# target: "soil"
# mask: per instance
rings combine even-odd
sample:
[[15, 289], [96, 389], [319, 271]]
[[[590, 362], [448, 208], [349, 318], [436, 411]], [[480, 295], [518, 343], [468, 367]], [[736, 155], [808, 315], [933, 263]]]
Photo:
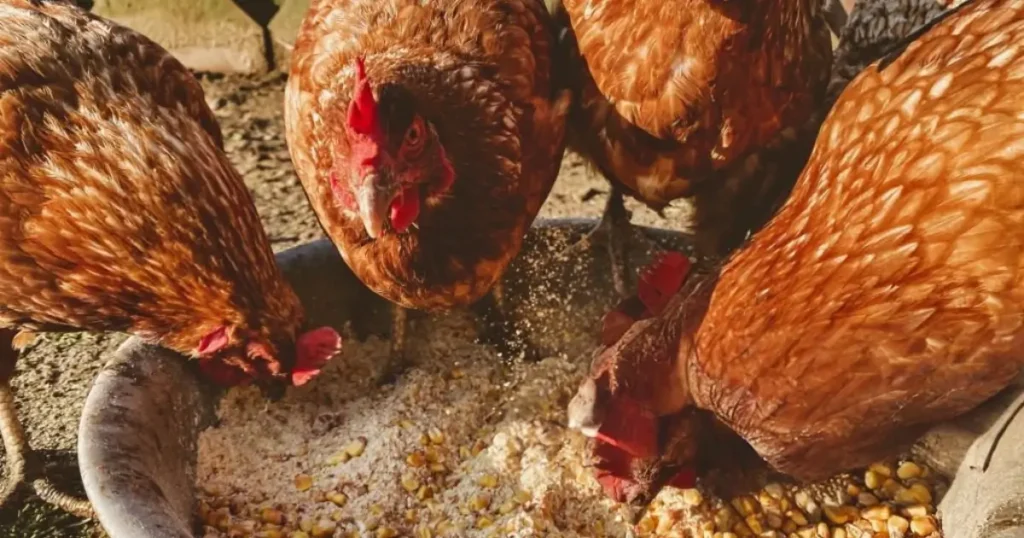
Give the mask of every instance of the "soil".
[[[284, 136], [282, 105], [285, 75], [277, 73], [258, 77], [202, 76], [208, 102], [220, 120], [228, 153], [250, 188], [275, 252], [321, 237], [322, 233], [292, 167]], [[70, 491], [81, 492], [75, 456], [78, 419], [92, 380], [111, 353], [125, 339], [123, 335], [78, 334], [43, 334], [27, 351], [19, 362], [14, 383], [22, 419], [29, 434], [31, 445], [46, 464], [46, 473]], [[104, 535], [97, 525], [55, 512], [26, 493], [0, 512], [0, 538], [84, 538]], [[559, 181], [541, 213], [541, 217], [599, 217], [604, 206], [609, 185], [574, 155], [568, 153], [563, 163]], [[626, 204], [633, 213], [633, 222], [644, 225], [680, 229], [689, 221], [690, 209], [687, 204], [671, 205], [660, 215], [630, 200]]]

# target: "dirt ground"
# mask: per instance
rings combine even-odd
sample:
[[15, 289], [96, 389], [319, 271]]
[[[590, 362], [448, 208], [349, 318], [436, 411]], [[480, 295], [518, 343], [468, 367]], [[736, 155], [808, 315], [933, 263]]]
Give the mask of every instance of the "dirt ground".
[[[252, 192], [276, 252], [320, 237], [322, 233], [292, 168], [284, 136], [282, 109], [284, 75], [273, 74], [257, 78], [203, 77], [209, 104], [215, 110], [224, 132], [227, 151]], [[79, 488], [75, 452], [79, 414], [93, 379], [109, 355], [126, 338], [121, 335], [66, 334], [42, 336], [24, 355], [19, 364], [14, 382], [23, 421], [29, 433], [31, 445], [45, 461], [47, 475], [61, 480], [68, 489]], [[52, 512], [26, 494], [0, 513], [0, 538], [78, 538], [104, 535], [95, 524]], [[604, 180], [591, 172], [576, 155], [568, 154], [563, 164], [560, 179], [542, 212], [541, 217], [600, 216], [608, 188]], [[680, 229], [688, 221], [689, 207], [683, 204], [668, 207], [662, 216], [628, 201], [636, 224]]]

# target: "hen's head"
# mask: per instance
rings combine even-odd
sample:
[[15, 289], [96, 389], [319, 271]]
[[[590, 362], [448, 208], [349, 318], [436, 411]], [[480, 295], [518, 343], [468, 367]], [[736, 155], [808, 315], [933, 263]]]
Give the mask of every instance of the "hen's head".
[[284, 385], [303, 385], [317, 375], [323, 365], [340, 351], [341, 339], [337, 332], [328, 326], [305, 332], [296, 338], [291, 335], [270, 335], [266, 329], [254, 331], [222, 324], [204, 335], [192, 353], [199, 358], [199, 366], [204, 375], [212, 381], [222, 386], [234, 386], [254, 381], [263, 386], [278, 390]]
[[[616, 316], [631, 323], [624, 333], [609, 334], [607, 321], [603, 337], [614, 339], [596, 351], [590, 374], [569, 404], [568, 414], [569, 426], [594, 439], [597, 476], [607, 494], [619, 501], [640, 502], [650, 499], [662, 487], [670, 483], [683, 487], [692, 487], [698, 447], [697, 437], [701, 432], [694, 416], [687, 375], [693, 340], [706, 301], [708, 280], [690, 278], [687, 286], [668, 301], [658, 301], [653, 310], [648, 304], [645, 318], [634, 321], [637, 313], [615, 312]], [[665, 257], [648, 273], [657, 277], [667, 267], [677, 267], [683, 274], [672, 272], [671, 287], [681, 287], [690, 266], [675, 257]], [[641, 293], [640, 301], [654, 304]]]
[[358, 214], [369, 237], [376, 238], [387, 232], [401, 233], [416, 222], [423, 204], [448, 192], [454, 180], [454, 170], [434, 127], [418, 110], [416, 100], [410, 91], [399, 84], [386, 83], [379, 86], [375, 97], [362, 58], [356, 60], [356, 86], [348, 111], [345, 130], [349, 147], [348, 161], [336, 164], [332, 174], [331, 187], [337, 203], [344, 209]]

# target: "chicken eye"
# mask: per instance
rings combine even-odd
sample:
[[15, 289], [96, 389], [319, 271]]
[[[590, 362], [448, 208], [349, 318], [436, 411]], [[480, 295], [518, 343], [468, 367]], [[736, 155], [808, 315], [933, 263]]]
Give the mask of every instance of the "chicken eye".
[[403, 145], [404, 152], [407, 156], [412, 157], [416, 155], [422, 147], [425, 140], [424, 126], [422, 119], [416, 117], [405, 133], [405, 137]]

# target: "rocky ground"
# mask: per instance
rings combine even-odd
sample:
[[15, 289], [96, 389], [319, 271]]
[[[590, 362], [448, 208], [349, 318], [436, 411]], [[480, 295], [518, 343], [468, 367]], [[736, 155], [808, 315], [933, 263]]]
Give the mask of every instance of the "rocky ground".
[[[281, 250], [320, 237], [322, 233], [292, 168], [284, 136], [282, 113], [283, 75], [274, 74], [257, 77], [204, 76], [208, 101], [221, 122], [228, 152], [250, 188], [275, 250]], [[30, 348], [19, 363], [14, 383], [23, 420], [31, 438], [31, 445], [46, 460], [48, 476], [62, 478], [69, 489], [78, 488], [75, 452], [78, 419], [92, 380], [108, 356], [125, 338], [120, 335], [68, 334], [43, 336]], [[72, 538], [102, 536], [96, 525], [52, 512], [25, 495], [0, 512], [0, 538]], [[542, 212], [547, 217], [581, 216], [596, 217], [600, 215], [607, 191], [606, 182], [593, 174], [576, 156], [569, 154], [564, 161], [560, 179]], [[688, 207], [668, 207], [662, 217], [631, 202], [634, 223], [677, 228], [688, 219]]]

